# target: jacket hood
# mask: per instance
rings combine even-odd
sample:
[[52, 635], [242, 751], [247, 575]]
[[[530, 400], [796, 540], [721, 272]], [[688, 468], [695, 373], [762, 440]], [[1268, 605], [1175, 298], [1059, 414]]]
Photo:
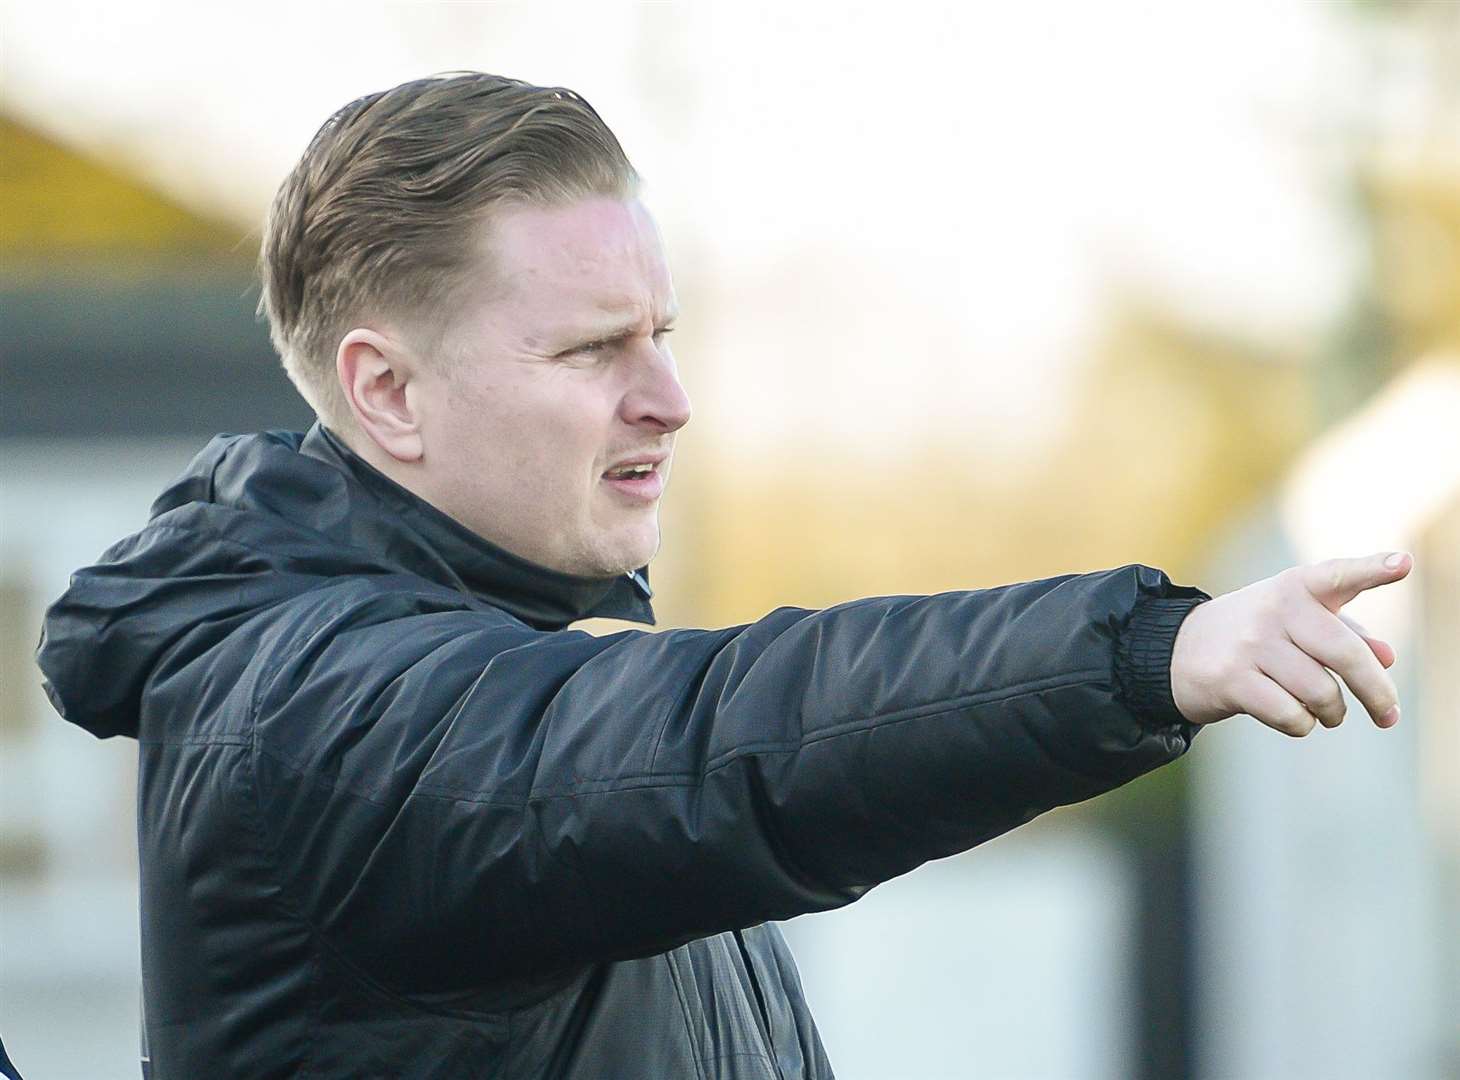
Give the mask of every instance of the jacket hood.
[[272, 431], [216, 435], [155, 501], [145, 527], [108, 548], [96, 563], [72, 574], [67, 591], [47, 609], [36, 654], [46, 694], [61, 716], [100, 737], [137, 734], [141, 693], [159, 660], [171, 649], [204, 650], [260, 611], [342, 575], [409, 573], [507, 611], [537, 629], [558, 629], [577, 619], [600, 616], [653, 624], [647, 568], [608, 578], [583, 578], [542, 567], [491, 543], [374, 468], [318, 421], [306, 432]]

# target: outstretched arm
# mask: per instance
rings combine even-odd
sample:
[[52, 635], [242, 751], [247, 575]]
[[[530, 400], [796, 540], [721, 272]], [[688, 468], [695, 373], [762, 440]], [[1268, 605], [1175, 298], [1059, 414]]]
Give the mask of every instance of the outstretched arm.
[[[291, 654], [263, 690], [257, 713], [257, 794], [261, 819], [297, 902], [320, 931], [375, 975], [405, 989], [444, 990], [658, 952], [707, 934], [849, 903], [877, 883], [1000, 834], [1053, 807], [1090, 798], [1181, 755], [1196, 729], [1176, 709], [1168, 686], [1170, 649], [1179, 623], [1207, 594], [1172, 584], [1158, 569], [1132, 565], [975, 591], [865, 599], [817, 611], [784, 607], [744, 627], [591, 636], [578, 631], [537, 632], [480, 612], [415, 613], [335, 611], [340, 627], [310, 634], [325, 645]], [[317, 726], [305, 752], [296, 748], [299, 724]]]

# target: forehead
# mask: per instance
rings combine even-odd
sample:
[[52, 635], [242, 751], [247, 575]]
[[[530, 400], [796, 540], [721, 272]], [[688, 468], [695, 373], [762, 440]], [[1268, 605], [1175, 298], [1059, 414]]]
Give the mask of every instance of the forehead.
[[674, 303], [671, 279], [659, 232], [651, 215], [640, 201], [594, 196], [556, 207], [516, 206], [498, 213], [489, 229], [488, 249], [499, 297], [530, 313], [553, 311], [563, 315], [619, 310], [663, 315]]

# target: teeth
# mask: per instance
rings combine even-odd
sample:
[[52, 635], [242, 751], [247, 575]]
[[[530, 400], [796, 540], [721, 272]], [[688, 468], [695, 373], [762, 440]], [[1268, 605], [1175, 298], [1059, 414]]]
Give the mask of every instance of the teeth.
[[625, 476], [639, 474], [644, 474], [652, 471], [654, 467], [652, 463], [642, 463], [635, 465], [622, 467], [612, 471], [610, 475], [619, 476]]

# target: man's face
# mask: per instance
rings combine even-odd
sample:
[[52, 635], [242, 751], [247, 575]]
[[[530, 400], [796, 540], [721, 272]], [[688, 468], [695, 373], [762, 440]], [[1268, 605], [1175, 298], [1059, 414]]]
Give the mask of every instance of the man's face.
[[[680, 383], [666, 333], [678, 310], [657, 226], [641, 202], [593, 196], [561, 207], [506, 209], [493, 217], [482, 295], [465, 310], [454, 334], [460, 359], [451, 378], [427, 377], [418, 388], [423, 408], [423, 496], [500, 547], [544, 566], [580, 576], [605, 577], [646, 565], [659, 548], [659, 501], [670, 471], [675, 434], [690, 418], [690, 403]], [[650, 471], [620, 479], [616, 466], [650, 462]]]

